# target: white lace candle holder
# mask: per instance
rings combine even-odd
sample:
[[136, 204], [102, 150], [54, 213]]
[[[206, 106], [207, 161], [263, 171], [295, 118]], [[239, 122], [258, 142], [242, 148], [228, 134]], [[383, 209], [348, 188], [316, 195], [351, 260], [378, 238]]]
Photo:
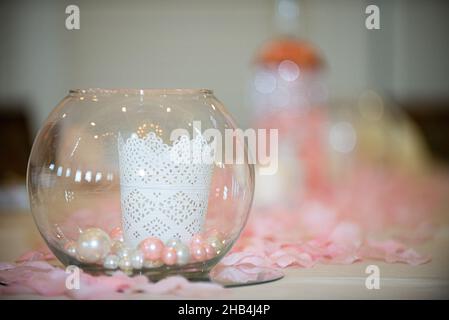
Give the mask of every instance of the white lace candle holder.
[[118, 140], [122, 218], [124, 240], [130, 247], [137, 247], [140, 242], [149, 237], [156, 237], [165, 242], [171, 239], [177, 239], [187, 243], [194, 235], [202, 232], [207, 209], [211, 179], [213, 171], [213, 148], [207, 142], [203, 136], [199, 134], [192, 139], [186, 136], [179, 137], [171, 146], [165, 143], [151, 131], [147, 136], [142, 138], [133, 133], [126, 141], [120, 134]]

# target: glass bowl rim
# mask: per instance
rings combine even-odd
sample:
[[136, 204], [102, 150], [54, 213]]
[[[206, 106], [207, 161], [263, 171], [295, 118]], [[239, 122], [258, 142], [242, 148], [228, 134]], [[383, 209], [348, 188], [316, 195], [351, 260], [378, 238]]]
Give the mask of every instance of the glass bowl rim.
[[203, 88], [194, 89], [196, 88], [77, 88], [75, 89], [70, 89], [69, 92], [70, 95], [107, 95], [116, 94], [139, 95], [201, 95], [199, 94], [212, 95], [214, 90]]

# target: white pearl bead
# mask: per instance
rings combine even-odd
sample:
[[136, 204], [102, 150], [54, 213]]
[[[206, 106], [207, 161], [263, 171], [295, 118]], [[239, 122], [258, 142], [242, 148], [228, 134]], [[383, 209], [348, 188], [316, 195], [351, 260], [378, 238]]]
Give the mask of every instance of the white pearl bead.
[[163, 264], [163, 262], [159, 260], [154, 261], [152, 260], [144, 260], [143, 267], [146, 268], [150, 269], [151, 268], [157, 268], [162, 266]]
[[120, 258], [118, 265], [121, 270], [123, 270], [127, 271], [132, 269], [132, 264], [130, 259], [128, 258], [122, 258], [121, 260]]
[[180, 242], [175, 248], [177, 256], [177, 264], [180, 265], [184, 265], [188, 263], [190, 258], [190, 252], [189, 247], [181, 243]]
[[114, 255], [108, 255], [105, 259], [103, 264], [104, 268], [108, 269], [113, 270], [118, 268], [119, 258], [118, 256]]
[[168, 239], [170, 240], [166, 241], [165, 245], [168, 247], [172, 247], [173, 248], [183, 243], [178, 239], [174, 239], [174, 238], [172, 239]]
[[207, 239], [207, 243], [214, 248], [215, 252], [216, 251], [218, 255], [223, 248], [223, 244], [221, 240], [216, 236], [212, 236]]
[[128, 260], [130, 256], [132, 252], [132, 251], [129, 247], [123, 246], [118, 250], [116, 254], [118, 255], [120, 259], [128, 258]]
[[144, 257], [143, 253], [139, 250], [134, 250], [130, 255], [131, 264], [134, 269], [141, 269], [143, 265]]
[[76, 250], [78, 258], [81, 262], [93, 263], [101, 261], [110, 251], [110, 239], [107, 233], [102, 230], [98, 228], [91, 228], [84, 231], [79, 237], [77, 242], [77, 246]]
[[72, 242], [68, 242], [65, 246], [65, 249], [68, 254], [73, 257], [75, 257], [77, 253], [77, 247], [76, 243]]

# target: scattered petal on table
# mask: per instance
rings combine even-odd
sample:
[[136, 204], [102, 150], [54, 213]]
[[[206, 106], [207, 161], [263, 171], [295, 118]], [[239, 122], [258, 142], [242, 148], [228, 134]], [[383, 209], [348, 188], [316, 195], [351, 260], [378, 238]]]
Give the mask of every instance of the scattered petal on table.
[[384, 241], [369, 241], [366, 247], [362, 248], [361, 255], [366, 259], [373, 259], [384, 260], [389, 263], [405, 263], [413, 265], [417, 265], [425, 263], [430, 261], [430, 256], [418, 254], [414, 249], [408, 248], [401, 243], [394, 240], [388, 240]]
[[212, 283], [191, 282], [180, 276], [172, 276], [155, 283], [149, 282], [145, 276], [130, 277], [119, 271], [110, 276], [93, 276], [80, 271], [80, 279], [79, 288], [68, 289], [66, 285], [68, 274], [62, 269], [51, 265], [44, 261], [28, 261], [18, 265], [2, 264], [4, 267], [0, 272], [0, 280], [4, 285], [0, 286], [0, 294], [37, 294], [45, 296], [65, 296], [77, 299], [122, 299], [126, 297], [126, 294], [143, 293], [162, 295], [174, 295], [192, 297], [206, 297], [222, 289], [220, 285]]

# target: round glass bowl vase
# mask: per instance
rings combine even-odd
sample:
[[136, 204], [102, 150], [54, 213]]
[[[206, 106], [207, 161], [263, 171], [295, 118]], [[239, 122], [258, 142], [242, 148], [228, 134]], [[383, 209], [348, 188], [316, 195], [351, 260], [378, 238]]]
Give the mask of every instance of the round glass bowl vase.
[[[234, 120], [210, 90], [169, 89], [163, 90], [117, 89], [72, 90], [51, 113], [40, 130], [34, 142], [28, 165], [27, 182], [31, 208], [37, 227], [51, 250], [64, 265], [76, 265], [91, 273], [110, 273], [120, 269], [129, 274], [145, 274], [151, 279], [159, 279], [171, 274], [181, 274], [189, 278], [205, 278], [212, 267], [228, 252], [244, 227], [251, 207], [254, 189], [254, 169], [248, 158], [246, 142], [230, 138], [231, 145], [225, 141], [226, 132], [236, 129]], [[240, 161], [235, 161], [236, 156], [224, 157], [231, 150], [240, 150]]]

